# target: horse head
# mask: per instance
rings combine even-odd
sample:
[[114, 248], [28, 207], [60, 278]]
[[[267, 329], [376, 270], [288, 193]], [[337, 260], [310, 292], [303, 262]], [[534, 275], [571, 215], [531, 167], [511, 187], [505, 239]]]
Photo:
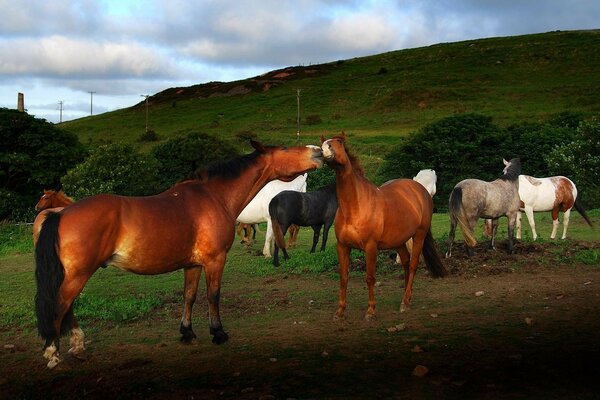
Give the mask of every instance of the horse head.
[[517, 180], [521, 172], [521, 165], [520, 158], [514, 158], [509, 161], [503, 160], [505, 167], [503, 170], [503, 175], [500, 179], [506, 180], [513, 181]]
[[270, 166], [271, 172], [274, 178], [287, 182], [294, 180], [297, 176], [321, 167], [323, 164], [322, 150], [317, 146], [310, 145], [308, 146], [294, 146], [290, 147], [272, 146], [265, 146], [257, 142], [251, 142], [252, 146], [261, 154]]

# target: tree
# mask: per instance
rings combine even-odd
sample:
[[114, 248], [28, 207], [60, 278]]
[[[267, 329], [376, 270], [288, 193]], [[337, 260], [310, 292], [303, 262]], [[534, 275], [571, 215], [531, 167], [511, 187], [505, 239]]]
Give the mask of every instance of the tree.
[[158, 145], [152, 149], [152, 155], [157, 160], [160, 165], [158, 169], [157, 182], [160, 188], [165, 189], [171, 186], [178, 181], [187, 177], [197, 170], [205, 167], [212, 163], [233, 157], [239, 154], [236, 149], [227, 143], [213, 136], [207, 134], [196, 132], [191, 132], [187, 136], [170, 139], [164, 143]]
[[157, 162], [150, 156], [138, 153], [130, 145], [116, 144], [109, 144], [97, 148], [85, 161], [69, 171], [62, 179], [63, 186], [66, 193], [77, 199], [102, 193], [111, 193], [130, 196], [136, 196], [153, 194], [158, 193], [156, 181]]
[[595, 208], [600, 208], [600, 121], [597, 117], [588, 121], [582, 122], [577, 129], [573, 140], [569, 143], [555, 146], [553, 150], [547, 155], [546, 160], [552, 175], [563, 175], [572, 179], [575, 183], [586, 207]]
[[438, 176], [437, 193], [434, 200], [438, 209], [447, 209], [449, 194], [456, 183], [467, 178], [476, 178], [484, 180], [492, 180], [500, 176], [503, 168], [502, 158], [512, 158], [512, 153], [506, 149], [505, 133], [493, 123], [491, 117], [475, 114], [464, 114], [446, 118], [427, 125], [420, 130], [412, 133], [404, 140], [392, 149], [385, 158], [377, 173], [377, 181], [381, 182], [396, 178], [412, 178], [422, 169], [433, 168]]
[[33, 208], [43, 189], [56, 187], [67, 170], [84, 159], [86, 152], [76, 136], [66, 131], [62, 130], [42, 119], [38, 119], [19, 111], [0, 108], [0, 219], [18, 219], [29, 220], [33, 218]]

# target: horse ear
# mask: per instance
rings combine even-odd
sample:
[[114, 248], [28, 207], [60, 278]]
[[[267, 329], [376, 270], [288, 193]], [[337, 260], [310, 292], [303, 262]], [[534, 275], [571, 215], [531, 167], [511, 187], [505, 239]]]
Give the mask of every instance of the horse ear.
[[252, 140], [251, 139], [250, 143], [252, 147], [260, 153], [265, 153], [266, 151], [264, 145], [259, 142]]
[[321, 143], [323, 143], [327, 140], [326, 139], [322, 133], [320, 140], [321, 138]]
[[346, 140], [346, 135], [344, 131], [342, 131], [340, 137], [345, 143]]
[[510, 163], [506, 160], [503, 158], [503, 162], [505, 166], [508, 166]]

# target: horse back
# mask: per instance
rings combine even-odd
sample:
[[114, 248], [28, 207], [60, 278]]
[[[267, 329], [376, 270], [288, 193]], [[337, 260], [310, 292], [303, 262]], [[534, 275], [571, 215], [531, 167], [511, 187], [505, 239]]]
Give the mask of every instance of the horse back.
[[537, 178], [525, 175], [519, 175], [519, 196], [524, 205], [533, 208], [534, 211], [549, 211], [562, 205], [564, 209], [568, 209], [572, 207], [577, 197], [577, 190], [575, 184], [569, 179], [563, 176], [556, 176], [544, 178]]

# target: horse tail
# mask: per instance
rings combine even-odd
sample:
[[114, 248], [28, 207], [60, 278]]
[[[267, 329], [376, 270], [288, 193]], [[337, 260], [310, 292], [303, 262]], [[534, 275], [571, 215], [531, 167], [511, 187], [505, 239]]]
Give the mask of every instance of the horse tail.
[[476, 245], [477, 241], [467, 221], [467, 217], [465, 214], [464, 208], [462, 202], [462, 187], [455, 187], [452, 191], [450, 196], [449, 209], [451, 215], [455, 217], [459, 224], [461, 228], [465, 242], [469, 247], [473, 247]]
[[425, 238], [422, 253], [427, 267], [433, 277], [444, 277], [448, 275], [448, 272], [440, 256], [436, 246], [430, 229], [427, 234]]
[[[59, 289], [64, 279], [64, 268], [58, 256], [57, 250], [58, 240], [58, 229], [61, 214], [50, 211], [44, 221], [35, 248], [35, 255], [36, 269], [35, 274], [37, 286], [37, 291], [35, 297], [35, 308], [37, 320], [38, 331], [41, 337], [47, 340], [54, 338], [57, 334], [54, 325]], [[63, 333], [68, 325], [64, 320], [60, 331]]]
[[593, 225], [581, 203], [579, 200], [580, 198], [580, 194], [578, 193], [576, 200], [575, 198], [574, 206], [575, 208], [584, 219], [588, 225], [588, 226], [592, 227]]
[[286, 245], [284, 235], [281, 226], [277, 217], [277, 209], [278, 201], [275, 199], [269, 203], [269, 213], [271, 218], [272, 226], [275, 242], [280, 249], [286, 249]]

